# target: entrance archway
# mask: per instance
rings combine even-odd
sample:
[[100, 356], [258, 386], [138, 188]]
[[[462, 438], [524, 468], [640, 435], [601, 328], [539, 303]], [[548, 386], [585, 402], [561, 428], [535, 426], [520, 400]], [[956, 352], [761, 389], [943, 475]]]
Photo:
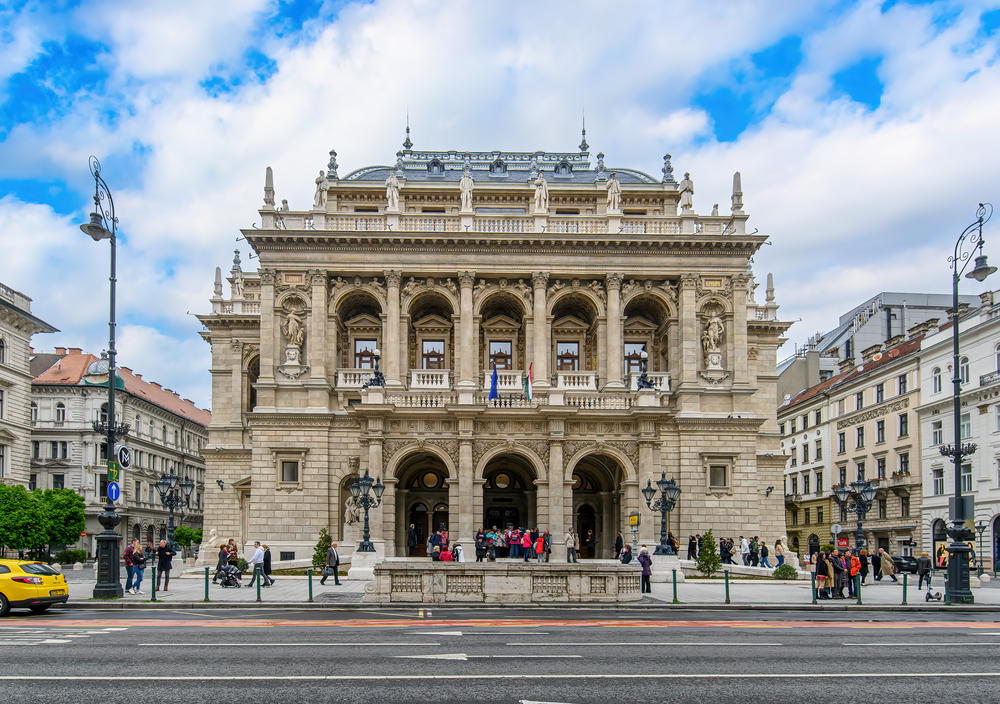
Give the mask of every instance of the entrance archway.
[[810, 535], [808, 543], [809, 547], [810, 562], [815, 562], [815, 556], [820, 550], [820, 542], [818, 536], [815, 534]]
[[[609, 455], [591, 454], [579, 460], [572, 471], [573, 525], [581, 545], [580, 557], [592, 559], [596, 558], [609, 559], [614, 558], [614, 546], [617, 531], [622, 529], [622, 507], [624, 496], [621, 486], [626, 479], [624, 470], [615, 458]], [[593, 552], [587, 545], [588, 531], [593, 531], [596, 542]]]
[[449, 491], [447, 482], [449, 475], [448, 469], [441, 459], [431, 453], [415, 453], [401, 462], [396, 474], [399, 480], [397, 492], [397, 515], [395, 540], [398, 555], [408, 555], [407, 545], [408, 529], [412, 525], [416, 533], [417, 545], [413, 548], [412, 557], [427, 557], [427, 541], [435, 531], [441, 530], [449, 541], [458, 537], [450, 535]]
[[534, 483], [536, 476], [531, 463], [525, 458], [515, 454], [504, 454], [493, 459], [486, 465], [484, 473], [482, 526], [488, 531], [494, 526], [499, 530], [514, 528], [533, 528], [537, 527], [536, 499], [537, 495]]

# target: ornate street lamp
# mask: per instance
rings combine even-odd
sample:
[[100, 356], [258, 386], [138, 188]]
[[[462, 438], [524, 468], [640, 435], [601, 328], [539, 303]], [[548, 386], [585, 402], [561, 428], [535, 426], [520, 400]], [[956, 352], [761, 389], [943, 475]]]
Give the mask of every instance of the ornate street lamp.
[[163, 475], [154, 485], [160, 497], [161, 503], [169, 509], [167, 533], [168, 546], [176, 553], [178, 547], [175, 541], [174, 513], [176, 508], [190, 507], [190, 497], [195, 485], [186, 475], [180, 484], [180, 492], [177, 491], [178, 483], [180, 478], [172, 472]]
[[362, 388], [366, 388], [374, 386], [385, 387], [385, 379], [380, 369], [379, 363], [380, 361], [380, 351], [376, 348], [373, 352], [374, 362], [374, 367], [373, 374], [370, 380], [363, 385]]
[[650, 389], [655, 389], [654, 385], [649, 380], [647, 374], [647, 367], [648, 353], [643, 349], [640, 354], [641, 362], [641, 374], [637, 381], [637, 390]]
[[363, 539], [358, 547], [357, 552], [375, 552], [375, 548], [370, 539], [369, 522], [369, 510], [379, 506], [385, 487], [380, 480], [372, 480], [367, 469], [363, 477], [355, 481], [349, 488], [356, 505], [364, 509], [364, 528]]
[[[974, 507], [971, 498], [967, 505], [962, 494], [961, 469], [963, 458], [975, 453], [977, 444], [969, 442], [963, 443], [961, 435], [961, 386], [959, 324], [959, 282], [973, 254], [978, 249], [974, 268], [965, 276], [981, 282], [998, 270], [987, 264], [987, 256], [983, 254], [983, 226], [992, 216], [993, 208], [991, 204], [981, 202], [977, 211], [977, 220], [966, 228], [957, 240], [953, 256], [948, 259], [953, 271], [953, 306], [952, 310], [953, 352], [953, 403], [954, 443], [939, 448], [942, 455], [951, 458], [954, 465], [955, 493], [950, 512], [953, 525], [946, 533], [954, 540], [948, 547], [948, 568], [947, 585], [948, 603], [970, 604], [974, 602], [970, 582], [969, 565], [970, 549], [966, 543], [974, 534], [966, 525], [966, 520], [972, 520]], [[970, 251], [962, 251], [965, 244], [970, 245]]]
[[647, 487], [641, 490], [648, 508], [655, 512], [661, 512], [661, 528], [660, 543], [654, 551], [654, 555], [675, 555], [673, 548], [667, 542], [667, 514], [673, 510], [681, 492], [681, 488], [677, 485], [672, 477], [669, 481], [665, 477], [665, 473], [661, 473], [661, 479], [657, 481], [660, 497], [655, 499], [657, 491], [651, 485], [651, 480], [647, 480]]
[[859, 550], [865, 547], [865, 540], [863, 532], [863, 521], [866, 514], [870, 511], [877, 493], [877, 488], [873, 487], [870, 481], [864, 481], [860, 479], [851, 483], [850, 488], [842, 484], [834, 489], [834, 493], [843, 506], [854, 493], [856, 499], [846, 506], [847, 511], [857, 514], [856, 548]]
[[[116, 350], [115, 344], [116, 314], [116, 227], [118, 222], [111, 193], [101, 174], [101, 166], [97, 157], [91, 156], [89, 160], [90, 171], [95, 181], [94, 210], [91, 214], [89, 223], [80, 225], [80, 229], [97, 242], [107, 238], [110, 242], [110, 302], [108, 358], [94, 363], [96, 373], [103, 373], [106, 366], [108, 377], [108, 412], [106, 418], [93, 421], [94, 432], [105, 436], [108, 461], [114, 461], [115, 439], [128, 435], [130, 425], [115, 423]], [[97, 580], [93, 593], [94, 598], [123, 597], [123, 589], [120, 582], [119, 550], [122, 538], [114, 529], [122, 519], [115, 512], [114, 504], [109, 495], [103, 512], [98, 516], [98, 520], [105, 530], [97, 536], [98, 550]]]

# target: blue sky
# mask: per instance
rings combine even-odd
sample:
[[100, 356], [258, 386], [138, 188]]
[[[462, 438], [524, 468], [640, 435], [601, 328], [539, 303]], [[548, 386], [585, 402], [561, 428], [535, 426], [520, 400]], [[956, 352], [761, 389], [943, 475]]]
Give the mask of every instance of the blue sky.
[[[676, 173], [692, 172], [698, 212], [727, 201], [733, 172], [741, 170], [750, 225], [772, 237], [754, 261], [758, 279], [773, 271], [783, 318], [797, 321], [780, 358], [813, 333], [832, 328], [838, 315], [880, 290], [948, 291], [947, 253], [981, 200], [997, 201], [1000, 1], [868, 1], [663, 3], [547, 2], [247, 0], [226, 3], [17, 0], [0, 5], [0, 216], [6, 224], [0, 280], [34, 298], [34, 311], [64, 332], [36, 338], [37, 349], [76, 345], [99, 352], [106, 344], [107, 251], [78, 232], [93, 197], [86, 157], [100, 157], [121, 218], [120, 333], [121, 362], [206, 406], [209, 402], [209, 351], [191, 314], [208, 310], [215, 265], [228, 270], [239, 229], [256, 221], [264, 168], [272, 165], [279, 197], [300, 208], [310, 202], [315, 174], [336, 147], [343, 173], [368, 164], [392, 162], [408, 112], [416, 147], [451, 149], [571, 150], [579, 141], [580, 114], [586, 110], [589, 143], [611, 164], [659, 173], [663, 153], [671, 152]], [[968, 281], [968, 294], [987, 288]]]

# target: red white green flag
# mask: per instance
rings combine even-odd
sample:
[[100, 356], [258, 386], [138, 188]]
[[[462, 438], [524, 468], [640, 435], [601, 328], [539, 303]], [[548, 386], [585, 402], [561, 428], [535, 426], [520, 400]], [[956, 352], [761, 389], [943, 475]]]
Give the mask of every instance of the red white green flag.
[[524, 387], [526, 398], [530, 401], [532, 398], [532, 364], [529, 364], [529, 368], [524, 378]]

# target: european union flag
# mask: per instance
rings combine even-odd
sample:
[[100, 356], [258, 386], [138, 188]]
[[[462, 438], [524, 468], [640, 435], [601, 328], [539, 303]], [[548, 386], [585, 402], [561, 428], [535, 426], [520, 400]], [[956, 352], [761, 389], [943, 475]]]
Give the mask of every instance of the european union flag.
[[498, 399], [498, 374], [496, 368], [494, 367], [492, 376], [490, 393], [488, 399], [489, 400]]

